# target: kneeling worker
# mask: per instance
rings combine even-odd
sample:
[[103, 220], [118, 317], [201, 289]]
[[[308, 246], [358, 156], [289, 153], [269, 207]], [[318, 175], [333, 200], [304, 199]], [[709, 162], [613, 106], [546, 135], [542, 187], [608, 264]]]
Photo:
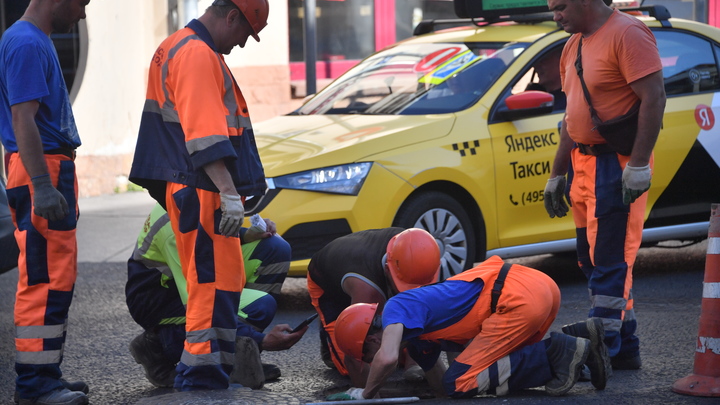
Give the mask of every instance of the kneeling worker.
[[[174, 235], [166, 211], [157, 203], [146, 221], [137, 241], [137, 246], [128, 262], [128, 280], [126, 286], [126, 301], [132, 317], [145, 331], [130, 342], [130, 351], [134, 359], [144, 367], [147, 379], [156, 387], [172, 387], [176, 373], [175, 366], [180, 361], [185, 337], [185, 315], [187, 298], [186, 281], [182, 273]], [[262, 382], [280, 377], [280, 369], [273, 365], [260, 363], [258, 350], [275, 351], [289, 349], [303, 336], [307, 328], [295, 333], [289, 333], [292, 329], [288, 324], [277, 325], [267, 334], [261, 332], [272, 323], [277, 305], [273, 295], [279, 292], [289, 266], [290, 254], [289, 244], [276, 234], [273, 221], [265, 220], [267, 227], [266, 232], [243, 228], [241, 234], [243, 256], [248, 280], [258, 280], [252, 285], [265, 291], [248, 288], [242, 290], [238, 311], [238, 323], [234, 369], [229, 381], [256, 388], [262, 387]], [[271, 274], [268, 278], [263, 269], [269, 269]], [[270, 279], [268, 283], [257, 282]]]
[[[377, 303], [381, 308], [389, 298], [402, 291], [438, 281], [440, 266], [440, 250], [434, 237], [423, 229], [391, 227], [361, 231], [335, 239], [315, 254], [309, 263], [307, 277], [308, 291], [313, 305], [320, 316], [321, 328], [321, 353], [326, 364], [337, 369], [343, 375], [348, 375], [353, 385], [363, 387], [369, 370], [366, 364], [344, 355], [335, 342], [335, 322], [339, 314], [353, 303]], [[422, 380], [424, 376], [421, 369], [407, 355], [400, 359], [405, 369], [404, 378], [411, 381]]]
[[[606, 378], [607, 351], [602, 351], [602, 325], [587, 339], [552, 332], [550, 338], [542, 340], [555, 318], [560, 304], [560, 291], [552, 279], [539, 271], [519, 265], [506, 264], [496, 255], [474, 268], [452, 277], [443, 282], [406, 291], [390, 298], [381, 315], [373, 304], [359, 304], [348, 307], [338, 318], [336, 325], [337, 344], [347, 354], [371, 363], [370, 374], [365, 388], [352, 388], [345, 392], [327, 397], [333, 400], [374, 398], [397, 364], [399, 350], [406, 344], [411, 355], [425, 371], [429, 383], [438, 396], [449, 396], [453, 398], [468, 398], [480, 394], [504, 395], [511, 391], [543, 386], [548, 394], [557, 396], [566, 394], [577, 381], [584, 363], [591, 354], [597, 361], [588, 364], [593, 375], [598, 380]], [[467, 345], [447, 369], [439, 358], [440, 350], [451, 350]]]

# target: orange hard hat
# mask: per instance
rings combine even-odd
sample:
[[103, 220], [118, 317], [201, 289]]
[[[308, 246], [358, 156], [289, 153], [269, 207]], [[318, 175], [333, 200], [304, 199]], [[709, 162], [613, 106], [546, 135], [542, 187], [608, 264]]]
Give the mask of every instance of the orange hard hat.
[[363, 348], [365, 340], [372, 324], [377, 311], [378, 303], [358, 303], [350, 306], [343, 310], [338, 317], [335, 323], [334, 331], [338, 349], [344, 353], [358, 360], [362, 360], [363, 356]]
[[249, 23], [253, 31], [253, 37], [258, 43], [260, 40], [258, 34], [267, 24], [269, 12], [269, 7], [268, 0], [231, 0], [237, 6]]
[[389, 241], [387, 246], [386, 263], [391, 277], [399, 292], [436, 282], [439, 276], [440, 266], [440, 250], [435, 238], [425, 230], [417, 228], [410, 228], [396, 235]]

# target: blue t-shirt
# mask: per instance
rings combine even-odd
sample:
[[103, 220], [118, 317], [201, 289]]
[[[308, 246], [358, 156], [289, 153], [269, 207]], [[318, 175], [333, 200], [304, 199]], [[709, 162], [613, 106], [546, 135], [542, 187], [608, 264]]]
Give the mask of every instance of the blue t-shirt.
[[60, 148], [77, 148], [81, 143], [74, 119], [68, 93], [55, 47], [49, 37], [31, 23], [24, 21], [17, 21], [4, 33], [0, 42], [0, 128], [3, 146], [10, 152], [17, 152], [16, 138], [12, 125], [11, 105], [38, 99], [40, 105], [35, 118], [45, 151]]
[[410, 355], [424, 370], [428, 370], [435, 364], [441, 350], [462, 351], [462, 345], [450, 341], [431, 342], [418, 339], [420, 335], [436, 331], [445, 328], [462, 320], [475, 305], [484, 286], [483, 280], [479, 278], [471, 282], [459, 280], [450, 280], [405, 291], [389, 299], [383, 310], [382, 317], [383, 328], [392, 324], [399, 323], [404, 326], [403, 341], [407, 342]]

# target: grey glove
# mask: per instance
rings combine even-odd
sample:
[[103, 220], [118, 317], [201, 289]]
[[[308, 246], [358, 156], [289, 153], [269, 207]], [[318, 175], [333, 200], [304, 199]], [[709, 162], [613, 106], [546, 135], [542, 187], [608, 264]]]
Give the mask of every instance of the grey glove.
[[565, 192], [566, 180], [565, 176], [555, 176], [557, 177], [550, 178], [547, 183], [544, 192], [544, 206], [551, 219], [557, 216], [559, 218], [566, 216], [569, 209], [568, 205], [565, 201]]
[[244, 218], [244, 208], [239, 195], [230, 195], [220, 193], [221, 201], [221, 207], [222, 215], [219, 227], [220, 233], [224, 236], [238, 236], [238, 234]]
[[650, 188], [651, 172], [650, 166], [648, 165], [641, 167], [631, 167], [630, 165], [626, 165], [622, 177], [622, 186], [623, 202], [627, 205], [633, 202]]
[[33, 198], [34, 214], [50, 221], [57, 221], [62, 219], [69, 214], [68, 204], [64, 196], [53, 186], [49, 175], [36, 176], [31, 180], [33, 187]]

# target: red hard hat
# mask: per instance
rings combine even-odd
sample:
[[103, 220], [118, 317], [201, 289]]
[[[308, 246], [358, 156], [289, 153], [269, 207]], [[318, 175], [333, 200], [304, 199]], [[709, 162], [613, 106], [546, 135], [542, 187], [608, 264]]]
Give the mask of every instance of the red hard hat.
[[434, 237], [425, 230], [417, 228], [410, 228], [394, 236], [388, 243], [387, 248], [386, 263], [393, 281], [400, 292], [436, 282], [439, 276], [440, 264], [440, 250]]
[[343, 310], [338, 317], [335, 323], [334, 331], [338, 349], [346, 355], [350, 356], [358, 360], [362, 360], [363, 356], [363, 347], [367, 335], [377, 311], [378, 303], [358, 303], [350, 306]]
[[253, 37], [258, 43], [260, 40], [258, 34], [267, 24], [269, 12], [269, 7], [268, 0], [231, 0], [238, 7], [250, 24], [253, 31]]

